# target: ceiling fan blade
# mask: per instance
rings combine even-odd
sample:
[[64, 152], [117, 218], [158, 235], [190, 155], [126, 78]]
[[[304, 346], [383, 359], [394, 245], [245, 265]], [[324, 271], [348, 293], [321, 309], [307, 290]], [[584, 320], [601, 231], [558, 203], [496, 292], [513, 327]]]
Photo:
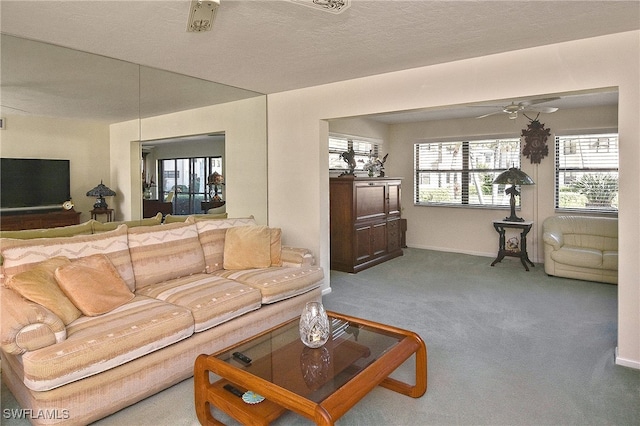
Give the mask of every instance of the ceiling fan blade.
[[529, 101], [523, 101], [521, 104], [525, 106], [530, 106], [544, 103], [558, 100], [561, 98], [557, 97], [553, 97], [551, 98], [536, 99]]
[[502, 111], [497, 111], [490, 113], [486, 114], [476, 117], [476, 119], [480, 119], [494, 115], [501, 114], [504, 112]]
[[535, 112], [547, 113], [551, 113], [555, 112], [559, 109], [555, 107], [534, 106], [533, 106], [531, 107], [527, 107], [524, 112], [528, 111]]

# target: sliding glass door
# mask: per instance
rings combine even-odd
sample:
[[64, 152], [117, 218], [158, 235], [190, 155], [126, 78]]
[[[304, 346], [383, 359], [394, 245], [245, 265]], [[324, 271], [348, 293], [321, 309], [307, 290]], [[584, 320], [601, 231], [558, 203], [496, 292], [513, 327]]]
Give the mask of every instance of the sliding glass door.
[[172, 199], [174, 214], [179, 215], [198, 214], [203, 213], [202, 202], [208, 201], [211, 197], [208, 183], [208, 178], [212, 173], [216, 172], [222, 175], [222, 157], [198, 157], [194, 158], [184, 158], [164, 159], [159, 161], [159, 191], [163, 199]]

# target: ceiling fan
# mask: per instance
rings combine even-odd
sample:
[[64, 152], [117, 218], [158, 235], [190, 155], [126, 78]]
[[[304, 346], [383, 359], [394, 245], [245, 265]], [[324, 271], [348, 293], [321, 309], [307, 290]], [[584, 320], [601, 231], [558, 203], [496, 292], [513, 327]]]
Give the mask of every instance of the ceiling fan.
[[542, 106], [537, 105], [548, 102], [560, 99], [561, 98], [556, 97], [554, 98], [549, 98], [518, 102], [517, 104], [514, 102], [506, 106], [491, 106], [491, 108], [499, 108], [499, 110], [476, 117], [478, 119], [484, 118], [490, 116], [500, 114], [508, 114], [509, 118], [513, 120], [517, 118], [519, 112], [524, 112], [552, 113], [558, 110], [556, 107]]

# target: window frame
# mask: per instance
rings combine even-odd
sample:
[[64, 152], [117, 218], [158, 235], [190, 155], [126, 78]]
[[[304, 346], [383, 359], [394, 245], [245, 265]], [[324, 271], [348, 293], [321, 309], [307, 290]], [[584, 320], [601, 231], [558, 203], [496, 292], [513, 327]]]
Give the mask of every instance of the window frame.
[[[511, 167], [521, 167], [521, 146], [522, 142], [520, 137], [503, 136], [499, 137], [468, 138], [451, 140], [422, 140], [414, 143], [414, 188], [413, 201], [415, 206], [441, 207], [501, 209], [509, 207], [509, 197], [504, 193], [505, 185], [491, 185], [491, 192], [488, 196], [492, 202], [483, 202], [484, 195], [482, 188], [488, 183], [486, 179], [480, 186], [473, 175], [483, 175], [491, 181], [499, 174]], [[460, 181], [460, 195], [456, 197], [456, 189], [451, 194], [448, 188], [443, 188], [442, 198], [448, 197], [448, 201], [437, 201], [421, 200], [422, 183], [429, 174], [440, 176], [448, 174], [458, 174]], [[444, 146], [452, 146], [459, 143], [461, 154], [459, 168], [439, 168], [444, 160], [438, 160], [435, 167], [426, 167], [422, 164], [420, 151], [421, 147], [437, 145]], [[480, 167], [472, 165], [479, 160], [473, 157], [473, 145], [481, 146], [491, 144], [497, 144], [494, 150], [494, 167]], [[505, 156], [505, 160], [495, 164], [495, 157], [500, 157], [502, 152], [501, 145], [510, 154]], [[475, 197], [472, 193], [471, 181], [475, 182]], [[520, 204], [520, 197], [517, 197], [517, 208]], [[478, 198], [478, 202], [473, 202], [473, 197]], [[446, 178], [438, 181], [451, 181]], [[442, 187], [435, 187], [436, 191]], [[423, 157], [423, 162], [427, 160]], [[456, 199], [460, 201], [450, 201]]]
[[[604, 131], [602, 132], [573, 132], [569, 134], [556, 134], [554, 138], [555, 149], [554, 170], [554, 211], [560, 213], [580, 213], [618, 216], [618, 201], [613, 204], [619, 193], [619, 135], [617, 131]], [[569, 191], [564, 191], [569, 185], [560, 183], [566, 180], [561, 178], [561, 174], [571, 174], [577, 175], [600, 174], [606, 173], [607, 175], [614, 174], [617, 179], [616, 188], [616, 195], [612, 198], [610, 207], [592, 205], [583, 207], [573, 206], [560, 206], [563, 193]], [[594, 139], [601, 139], [603, 138], [615, 138], [615, 149], [617, 156], [615, 166], [597, 166], [597, 165], [611, 160], [610, 156], [603, 155], [598, 159], [595, 154], [589, 153], [588, 149], [592, 147], [587, 144], [587, 161], [591, 163], [590, 166], [583, 167], [567, 166], [567, 156], [574, 155], [579, 155], [584, 163], [585, 154], [583, 150], [583, 144]], [[611, 142], [607, 140], [607, 148], [610, 154]], [[600, 149], [599, 144], [595, 144], [596, 153]]]

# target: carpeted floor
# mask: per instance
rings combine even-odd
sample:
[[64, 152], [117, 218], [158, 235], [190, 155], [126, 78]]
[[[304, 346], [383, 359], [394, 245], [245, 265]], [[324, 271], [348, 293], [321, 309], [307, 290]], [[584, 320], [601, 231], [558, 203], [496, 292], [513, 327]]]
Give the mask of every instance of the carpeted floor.
[[[341, 425], [640, 425], [640, 371], [614, 365], [617, 327], [617, 287], [605, 284], [547, 277], [540, 264], [527, 273], [517, 259], [509, 258], [490, 268], [491, 258], [406, 248], [404, 256], [356, 274], [331, 272], [332, 293], [323, 298], [326, 308], [416, 331], [428, 345], [429, 377], [427, 394], [415, 400], [378, 387], [337, 422]], [[193, 406], [193, 380], [188, 380], [100, 421], [94, 425], [198, 425]], [[313, 422], [288, 412], [275, 425], [309, 425]], [[406, 363], [393, 374], [397, 378], [412, 381], [412, 363]], [[4, 386], [2, 392], [2, 409], [16, 407], [15, 401]], [[27, 423], [2, 417], [2, 425], [22, 425]], [[229, 424], [236, 424], [217, 411], [216, 416]]]

